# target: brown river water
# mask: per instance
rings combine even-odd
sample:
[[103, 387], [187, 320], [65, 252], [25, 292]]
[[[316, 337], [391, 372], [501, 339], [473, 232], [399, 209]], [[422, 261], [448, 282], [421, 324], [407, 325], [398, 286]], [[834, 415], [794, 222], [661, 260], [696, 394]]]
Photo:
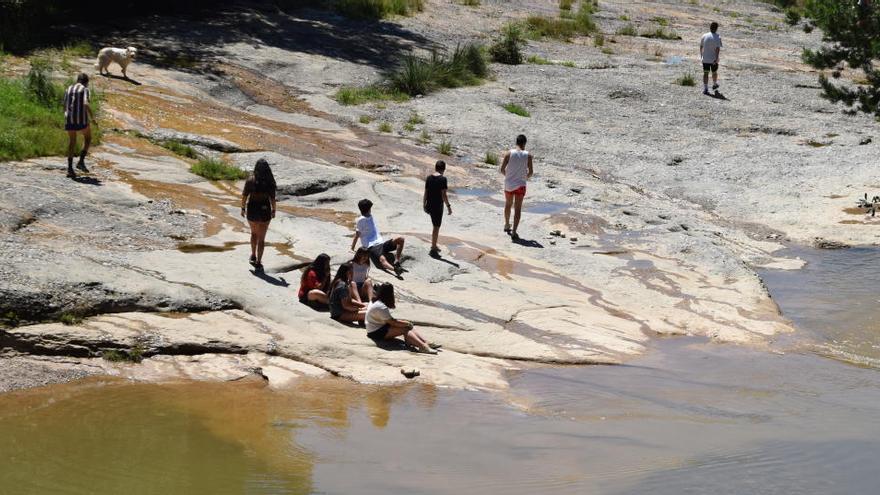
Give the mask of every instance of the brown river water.
[[361, 386], [341, 379], [306, 379], [287, 390], [269, 390], [259, 381], [223, 383], [134, 384], [105, 378], [0, 395], [0, 494], [132, 494], [463, 493], [510, 494], [554, 493], [752, 494], [880, 494], [880, 394], [878, 298], [871, 282], [880, 271], [880, 250], [858, 249], [845, 251], [791, 251], [809, 262], [803, 271], [762, 273], [780, 307], [800, 328], [798, 335], [782, 339], [769, 351], [686, 338], [658, 339], [648, 353], [623, 366], [537, 367], [515, 373], [507, 395], [441, 390], [417, 384], [398, 387]]

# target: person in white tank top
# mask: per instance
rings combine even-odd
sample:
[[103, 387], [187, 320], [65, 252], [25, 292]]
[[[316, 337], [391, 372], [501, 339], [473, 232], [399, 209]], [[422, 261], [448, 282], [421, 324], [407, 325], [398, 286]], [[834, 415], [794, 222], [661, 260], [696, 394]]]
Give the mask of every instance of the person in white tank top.
[[[521, 134], [516, 139], [516, 148], [510, 150], [505, 153], [500, 170], [504, 177], [505, 203], [504, 213], [505, 221], [504, 231], [510, 234], [514, 241], [520, 240], [517, 232], [521, 216], [522, 206], [526, 191], [527, 182], [533, 174], [533, 162], [531, 154], [524, 149], [527, 141], [526, 136]], [[514, 220], [512, 229], [510, 221], [511, 206], [514, 210]]]

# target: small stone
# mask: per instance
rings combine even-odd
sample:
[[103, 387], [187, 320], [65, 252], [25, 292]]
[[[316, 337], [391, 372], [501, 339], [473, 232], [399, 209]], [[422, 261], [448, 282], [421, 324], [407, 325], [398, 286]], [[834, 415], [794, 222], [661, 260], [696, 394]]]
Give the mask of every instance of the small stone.
[[556, 245], [556, 240], [554, 239], [552, 240], [551, 240], [548, 242], [552, 245]]
[[572, 243], [574, 243], [578, 241], [578, 238], [576, 237], [571, 237], [569, 238]]
[[171, 211], [172, 214], [185, 215], [187, 214], [187, 211], [183, 209], [176, 209]]
[[402, 374], [408, 379], [412, 379], [418, 376], [420, 376], [420, 372], [418, 369], [412, 368], [401, 368], [401, 374]]
[[858, 143], [861, 145], [866, 145], [871, 143], [872, 142], [872, 138], [870, 137], [865, 137]]
[[508, 89], [510, 92], [514, 92], [517, 90], [514, 87], [510, 86], [509, 85]]
[[580, 187], [573, 187], [569, 189], [571, 190], [569, 191], [579, 194], [582, 192], [582, 188]]

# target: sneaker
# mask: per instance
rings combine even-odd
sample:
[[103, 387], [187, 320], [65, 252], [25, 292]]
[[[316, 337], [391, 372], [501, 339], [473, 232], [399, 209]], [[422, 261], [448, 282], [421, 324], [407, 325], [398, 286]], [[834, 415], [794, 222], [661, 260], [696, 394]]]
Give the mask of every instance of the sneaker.
[[432, 257], [437, 257], [440, 255], [440, 251], [439, 248], [431, 248], [429, 252], [429, 255]]
[[433, 342], [429, 342], [428, 345], [430, 348], [435, 349], [440, 349], [442, 348], [442, 344], [435, 343]]
[[504, 228], [504, 232], [509, 234], [511, 231], [512, 230], [510, 225], [505, 225]]
[[432, 349], [430, 346], [426, 346], [417, 350], [417, 352], [421, 353], [434, 355], [438, 354], [438, 350]]
[[719, 88], [719, 84], [715, 83], [716, 84], [713, 84], [712, 88], [713, 90], [717, 90]]
[[520, 238], [516, 232], [512, 232], [511, 235], [512, 240], [515, 241], [519, 241], [520, 239]]
[[254, 266], [255, 271], [258, 272], [262, 273], [264, 270], [264, 268], [262, 264], [260, 263], [255, 263]]
[[255, 255], [252, 255], [249, 260], [249, 262], [252, 266], [256, 266], [256, 259]]
[[395, 275], [399, 277], [404, 271], [404, 269], [399, 265], [401, 264], [395, 264], [393, 268], [394, 268], [394, 271]]
[[84, 163], [85, 162], [80, 161], [76, 166], [77, 169], [86, 173], [90, 172], [89, 171], [86, 167]]
[[75, 179], [77, 176], [73, 169], [71, 168], [69, 168], [67, 172], [67, 177], [70, 178]]
[[708, 89], [704, 89], [703, 92], [704, 95], [710, 95], [710, 93]]

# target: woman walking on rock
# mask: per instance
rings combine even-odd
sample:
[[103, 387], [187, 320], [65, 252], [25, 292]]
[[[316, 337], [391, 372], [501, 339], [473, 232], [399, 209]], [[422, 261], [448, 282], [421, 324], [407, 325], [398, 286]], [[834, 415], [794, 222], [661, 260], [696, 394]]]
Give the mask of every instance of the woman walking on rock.
[[265, 239], [270, 221], [276, 216], [276, 183], [268, 162], [261, 158], [256, 162], [253, 172], [245, 183], [242, 194], [241, 205], [241, 215], [247, 218], [251, 231], [250, 243], [251, 247], [250, 263], [258, 272], [263, 270], [262, 260], [265, 244]]

